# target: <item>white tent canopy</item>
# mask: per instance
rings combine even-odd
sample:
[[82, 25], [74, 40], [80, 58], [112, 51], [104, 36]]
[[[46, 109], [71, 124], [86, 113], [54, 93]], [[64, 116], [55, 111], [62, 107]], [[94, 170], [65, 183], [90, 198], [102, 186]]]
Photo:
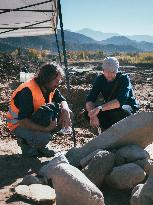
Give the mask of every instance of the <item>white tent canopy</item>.
[[23, 36], [29, 36], [42, 35], [54, 33], [54, 30], [57, 26], [58, 13], [57, 2], [59, 0], [0, 0], [0, 38], [12, 37]]

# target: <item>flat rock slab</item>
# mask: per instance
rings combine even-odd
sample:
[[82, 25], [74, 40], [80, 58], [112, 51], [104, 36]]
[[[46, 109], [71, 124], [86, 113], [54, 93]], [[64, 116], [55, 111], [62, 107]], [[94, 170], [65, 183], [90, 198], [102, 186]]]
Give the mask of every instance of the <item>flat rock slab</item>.
[[80, 148], [73, 148], [68, 151], [66, 155], [66, 156], [70, 163], [71, 164], [75, 166], [80, 166], [80, 160], [82, 159], [93, 152], [98, 149], [104, 149], [108, 150], [108, 149], [120, 147], [124, 145], [131, 144], [136, 144], [143, 148], [145, 148], [145, 147], [153, 142], [153, 112], [140, 112], [142, 113], [137, 113], [126, 118], [113, 125], [107, 130]]
[[40, 184], [32, 184], [28, 186], [26, 185], [20, 185], [15, 188], [15, 192], [19, 195], [27, 199], [29, 199], [37, 202], [54, 201], [55, 201], [56, 196], [55, 191], [54, 189], [49, 186]]

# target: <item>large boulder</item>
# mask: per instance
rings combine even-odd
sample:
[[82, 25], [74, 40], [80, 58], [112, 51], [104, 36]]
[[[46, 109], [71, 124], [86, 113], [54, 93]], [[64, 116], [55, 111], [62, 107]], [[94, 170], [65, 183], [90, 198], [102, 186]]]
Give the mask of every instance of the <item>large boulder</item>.
[[153, 203], [153, 173], [152, 171], [146, 182], [144, 185], [142, 184], [139, 185], [134, 188], [132, 192], [132, 196], [130, 202], [131, 205], [152, 205]]
[[118, 165], [122, 163], [122, 164], [136, 161], [137, 160], [145, 159], [149, 159], [149, 155], [148, 152], [139, 146], [137, 145], [129, 145], [125, 146], [117, 150], [115, 157], [116, 164]]
[[145, 147], [153, 141], [153, 112], [140, 112], [142, 113], [137, 113], [133, 115], [131, 115], [124, 119], [113, 125], [107, 130], [80, 148], [73, 148], [68, 151], [66, 155], [70, 163], [71, 164], [75, 166], [80, 166], [80, 160], [82, 159], [91, 153], [98, 149], [103, 149], [103, 150], [107, 149], [114, 148], [129, 144], [136, 144], [143, 148]]
[[56, 192], [56, 205], [104, 205], [104, 200], [102, 192], [78, 169], [69, 164], [66, 158], [62, 155], [60, 155], [52, 160], [46, 165], [40, 169], [39, 175], [47, 177], [49, 179], [51, 179]]
[[145, 171], [147, 175], [151, 175], [150, 174], [153, 169], [153, 161], [149, 159], [145, 158], [147, 159], [138, 160], [134, 162], [134, 163], [138, 165], [143, 169], [145, 170], [143, 171]]
[[87, 164], [88, 166], [88, 164], [96, 154], [100, 151], [103, 151], [99, 149], [95, 151], [88, 155], [84, 158], [80, 160], [80, 164], [83, 169]]
[[110, 172], [113, 167], [114, 163], [114, 161], [115, 157], [113, 153], [106, 151], [99, 151], [92, 159], [86, 167], [82, 170], [85, 175], [98, 187], [101, 188], [102, 186], [105, 175]]
[[143, 181], [144, 180], [146, 175], [143, 169], [137, 165], [133, 163], [129, 163], [129, 164], [122, 165], [117, 167], [114, 167], [112, 172], [108, 175], [106, 176], [105, 181], [109, 186], [119, 189], [125, 189], [132, 188]]

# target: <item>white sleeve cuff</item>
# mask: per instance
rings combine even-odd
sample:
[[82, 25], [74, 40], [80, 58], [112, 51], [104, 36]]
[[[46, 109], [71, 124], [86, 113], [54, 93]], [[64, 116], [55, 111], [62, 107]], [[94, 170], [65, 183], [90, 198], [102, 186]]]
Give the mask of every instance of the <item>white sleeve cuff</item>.
[[103, 106], [101, 105], [97, 107], [99, 108], [98, 109], [103, 111]]

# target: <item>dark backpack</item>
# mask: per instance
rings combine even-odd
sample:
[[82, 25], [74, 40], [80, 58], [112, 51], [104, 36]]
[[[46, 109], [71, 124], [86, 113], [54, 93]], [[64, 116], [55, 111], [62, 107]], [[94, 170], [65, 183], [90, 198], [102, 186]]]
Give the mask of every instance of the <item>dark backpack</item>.
[[59, 114], [59, 104], [55, 103], [48, 103], [46, 104], [41, 106], [37, 111], [33, 113], [32, 118], [31, 118], [33, 122], [36, 122], [34, 123], [47, 127], [45, 126], [49, 126], [50, 122], [50, 120], [55, 120], [55, 118], [58, 118]]

